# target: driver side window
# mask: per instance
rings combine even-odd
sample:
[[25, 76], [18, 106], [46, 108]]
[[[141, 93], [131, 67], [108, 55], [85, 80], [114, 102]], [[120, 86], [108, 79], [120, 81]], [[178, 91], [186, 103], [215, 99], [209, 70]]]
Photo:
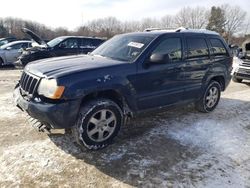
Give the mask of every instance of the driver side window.
[[60, 47], [63, 48], [69, 49], [70, 48], [78, 48], [78, 40], [73, 38], [69, 38], [71, 39], [67, 39], [60, 44]]
[[161, 54], [165, 55], [168, 54], [171, 61], [172, 62], [180, 61], [182, 58], [182, 51], [181, 38], [168, 38], [164, 40], [160, 42], [160, 43], [155, 49], [152, 53], [153, 54]]

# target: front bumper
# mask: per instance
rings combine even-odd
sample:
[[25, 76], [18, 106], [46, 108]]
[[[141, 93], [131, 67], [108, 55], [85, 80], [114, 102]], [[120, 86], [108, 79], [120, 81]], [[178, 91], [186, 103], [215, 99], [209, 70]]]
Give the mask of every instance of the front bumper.
[[53, 129], [62, 129], [69, 128], [75, 125], [81, 102], [81, 99], [65, 101], [56, 103], [47, 103], [39, 101], [31, 100], [26, 99], [21, 95], [19, 86], [17, 87], [14, 92], [14, 100], [17, 107], [18, 107], [23, 111], [27, 112], [29, 116], [39, 121], [43, 124]]
[[250, 80], [250, 69], [245, 69], [241, 68], [237, 70], [233, 73], [233, 77], [239, 79]]

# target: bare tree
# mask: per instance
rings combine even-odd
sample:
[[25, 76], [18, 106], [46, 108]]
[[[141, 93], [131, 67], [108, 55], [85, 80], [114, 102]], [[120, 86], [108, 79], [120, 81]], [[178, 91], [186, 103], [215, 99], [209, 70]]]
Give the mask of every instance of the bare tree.
[[165, 15], [165, 16], [161, 18], [160, 23], [161, 27], [164, 28], [175, 28], [176, 26], [174, 16], [170, 15]]
[[229, 43], [233, 35], [234, 34], [242, 29], [242, 27], [246, 17], [246, 12], [238, 6], [231, 6], [227, 4], [221, 6], [222, 10], [224, 10], [225, 14], [226, 21], [225, 26], [226, 38]]
[[175, 18], [175, 22], [178, 27], [182, 27], [181, 26], [189, 28], [198, 29], [205, 28], [208, 22], [209, 13], [208, 9], [207, 9], [203, 7], [198, 7], [192, 8], [188, 7], [184, 7], [178, 12]]
[[87, 27], [94, 33], [98, 36], [107, 37], [111, 37], [116, 34], [121, 33], [121, 22], [114, 17], [106, 17], [108, 18], [99, 19], [89, 22], [88, 21]]
[[189, 18], [190, 17], [189, 14], [191, 8], [189, 7], [185, 7], [183, 8], [179, 11], [175, 17], [175, 22], [177, 27], [189, 27], [191, 26]]
[[197, 8], [193, 8], [190, 13], [190, 16], [192, 28], [201, 29], [201, 28], [205, 28], [206, 24], [207, 26], [209, 14], [209, 10], [205, 9], [207, 8], [201, 7], [195, 7]]
[[149, 18], [145, 18], [141, 20], [140, 29], [142, 31], [148, 28], [158, 28], [160, 27], [160, 23], [157, 19]]
[[141, 31], [141, 25], [140, 21], [125, 21], [127, 22], [123, 22], [121, 25], [121, 29], [123, 33], [130, 32]]

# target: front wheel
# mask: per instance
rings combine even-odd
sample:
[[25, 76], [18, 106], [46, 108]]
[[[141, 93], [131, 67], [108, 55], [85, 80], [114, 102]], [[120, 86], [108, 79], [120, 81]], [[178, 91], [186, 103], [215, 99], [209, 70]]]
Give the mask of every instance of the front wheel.
[[123, 122], [123, 115], [120, 107], [114, 102], [108, 99], [99, 99], [93, 100], [88, 102], [82, 106], [79, 113], [77, 122], [73, 130], [76, 141], [80, 146], [84, 146], [92, 150], [96, 150], [101, 149], [105, 147], [111, 143], [114, 138], [118, 133]]
[[211, 81], [207, 87], [200, 100], [196, 102], [196, 109], [201, 112], [203, 112], [205, 113], [213, 111], [215, 109], [219, 102], [221, 93], [221, 85], [216, 81]]

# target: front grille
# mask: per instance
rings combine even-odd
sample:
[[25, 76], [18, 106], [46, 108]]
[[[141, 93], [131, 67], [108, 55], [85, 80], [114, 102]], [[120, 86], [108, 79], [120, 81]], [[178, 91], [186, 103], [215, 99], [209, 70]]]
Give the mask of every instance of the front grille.
[[247, 69], [239, 68], [240, 69], [236, 72], [238, 73], [245, 74], [249, 74], [250, 76], [250, 69]]
[[242, 64], [242, 66], [246, 67], [250, 67], [250, 62], [248, 61], [244, 61]]
[[39, 77], [37, 77], [28, 73], [24, 71], [22, 74], [21, 78], [19, 82], [21, 89], [22, 92], [27, 95], [32, 95], [32, 96], [36, 93], [39, 83], [39, 79], [40, 81]]

